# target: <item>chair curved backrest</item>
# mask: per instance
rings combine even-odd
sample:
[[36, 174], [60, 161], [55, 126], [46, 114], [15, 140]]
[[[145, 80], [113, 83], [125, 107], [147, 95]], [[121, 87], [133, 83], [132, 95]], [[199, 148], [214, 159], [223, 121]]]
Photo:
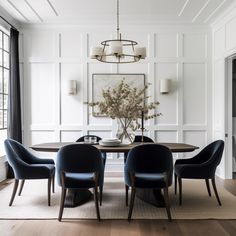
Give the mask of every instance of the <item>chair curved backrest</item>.
[[[98, 143], [101, 139], [102, 141], [102, 138], [98, 136], [94, 135], [83, 135], [85, 136], [81, 136], [78, 140], [75, 141], [78, 142], [84, 142], [84, 138], [87, 137], [96, 137]], [[103, 162], [103, 163], [105, 167], [106, 159], [106, 152], [102, 152]]]
[[[7, 160], [10, 165], [13, 169], [15, 178], [18, 179], [25, 179], [40, 178], [44, 178], [50, 174], [50, 170], [48, 168], [44, 168], [42, 164], [50, 164], [54, 165], [54, 161], [51, 159], [42, 159], [38, 158], [35, 156], [20, 143], [12, 139], [5, 139], [4, 144], [6, 152]], [[42, 165], [37, 167], [33, 164], [37, 164]]]
[[59, 185], [61, 185], [61, 181], [59, 175], [61, 171], [73, 173], [86, 173], [99, 172], [101, 175], [104, 170], [104, 166], [102, 160], [101, 152], [98, 149], [91, 145], [83, 144], [72, 144], [62, 147], [58, 152], [56, 160], [57, 178]]
[[193, 160], [195, 159], [194, 163], [195, 162], [199, 164], [204, 163], [212, 166], [213, 167], [217, 167], [219, 164], [221, 160], [224, 148], [224, 141], [222, 140], [218, 140], [216, 141], [215, 141], [206, 146], [201, 152], [194, 157], [193, 156]]
[[102, 138], [98, 136], [94, 135], [83, 135], [85, 136], [81, 136], [78, 140], [77, 138], [76, 142], [83, 142], [85, 137], [96, 137], [98, 142], [99, 141], [102, 139]]
[[23, 168], [29, 165], [23, 160], [22, 160], [21, 156], [17, 154], [16, 149], [15, 151], [14, 147], [18, 146], [18, 142], [15, 141], [10, 139], [6, 139], [4, 142], [4, 145], [6, 153], [7, 160], [9, 164], [12, 168], [14, 173], [15, 178], [19, 179], [21, 178], [23, 174], [22, 171], [25, 169]]
[[37, 164], [34, 162], [37, 162], [38, 158], [37, 158], [29, 151], [20, 143], [12, 139], [6, 139], [4, 143], [5, 144], [6, 152], [8, 149], [9, 155], [7, 155], [8, 161], [10, 164], [14, 165], [15, 161], [16, 163], [16, 158], [19, 159], [20, 159], [24, 162], [28, 164]]
[[144, 144], [135, 147], [131, 149], [128, 155], [125, 166], [125, 173], [131, 172], [136, 173], [160, 173], [167, 172], [168, 174], [169, 180], [169, 184], [170, 186], [172, 182], [173, 166], [173, 160], [172, 153], [169, 148], [165, 147], [165, 146], [157, 144]]
[[[143, 142], [150, 142], [154, 143], [154, 141], [150, 138], [146, 136], [143, 136]], [[142, 136], [140, 135], [136, 135], [134, 141], [135, 142], [142, 142]]]

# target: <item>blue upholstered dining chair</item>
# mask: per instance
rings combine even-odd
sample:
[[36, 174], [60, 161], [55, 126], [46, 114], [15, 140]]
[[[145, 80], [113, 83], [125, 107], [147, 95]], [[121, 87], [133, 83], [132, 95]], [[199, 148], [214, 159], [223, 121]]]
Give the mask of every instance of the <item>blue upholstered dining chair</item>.
[[[129, 222], [131, 219], [135, 197], [136, 188], [153, 189], [164, 189], [164, 197], [166, 208], [167, 213], [169, 221], [171, 221], [170, 205], [169, 203], [168, 188], [172, 183], [173, 165], [173, 161], [172, 152], [166, 147], [162, 145], [156, 144], [144, 144], [135, 147], [129, 151], [125, 166], [125, 185], [131, 187], [131, 197], [128, 218]], [[128, 203], [128, 191], [126, 191], [126, 206]]]
[[[103, 186], [104, 174], [104, 166], [102, 160], [101, 152], [93, 146], [88, 144], [71, 144], [65, 146], [60, 149], [57, 155], [56, 166], [58, 184], [62, 187], [61, 199], [58, 219], [60, 222], [63, 214], [66, 192], [67, 189], [86, 189], [93, 188], [94, 192], [94, 198], [97, 216], [97, 219], [100, 220], [99, 206], [98, 199], [98, 186]], [[100, 193], [100, 199], [102, 194]]]
[[[154, 142], [151, 138], [147, 136], [143, 136], [143, 142], [146, 143], [154, 143]], [[140, 135], [136, 135], [134, 140], [134, 144], [136, 142], [142, 142], [142, 136]], [[125, 163], [127, 158], [128, 152], [124, 153], [124, 163]], [[127, 187], [128, 189], [128, 186]]]
[[[143, 137], [143, 142], [148, 143], [146, 142], [154, 143], [154, 142], [150, 137], [144, 136]], [[134, 141], [135, 142], [142, 142], [142, 136], [140, 135], [136, 135]]]
[[[95, 137], [97, 140], [98, 143], [101, 139], [102, 141], [102, 138], [98, 136], [94, 135], [83, 135], [85, 136], [81, 136], [78, 140], [77, 138], [76, 142], [84, 142], [84, 138], [89, 137]], [[99, 185], [100, 199], [100, 205], [102, 205], [102, 197], [103, 193], [102, 195], [103, 191], [103, 184], [101, 185]], [[106, 160], [107, 156], [106, 152], [102, 152], [102, 157], [104, 166], [104, 170], [105, 168]]]
[[221, 205], [221, 203], [217, 190], [215, 182], [215, 172], [217, 167], [220, 163], [222, 156], [224, 148], [224, 140], [218, 140], [213, 142], [207, 146], [199, 153], [195, 156], [191, 158], [185, 159], [180, 159], [176, 160], [174, 168], [175, 170], [175, 195], [177, 191], [177, 178], [179, 185], [179, 205], [183, 204], [182, 203], [182, 178], [193, 179], [205, 179], [208, 195], [211, 196], [211, 192], [209, 183], [209, 179], [211, 179], [214, 192], [219, 205]]
[[4, 142], [8, 164], [9, 163], [13, 170], [15, 179], [14, 186], [9, 206], [11, 206], [13, 202], [18, 188], [19, 180], [22, 180], [19, 192], [19, 196], [21, 193], [26, 179], [48, 179], [48, 204], [50, 207], [51, 189], [51, 182], [52, 184], [52, 188], [54, 193], [54, 185], [55, 167], [53, 159], [42, 159], [35, 156], [29, 151], [20, 143], [14, 140], [10, 139], [6, 139]]
[[[85, 136], [81, 136], [78, 140], [77, 138], [76, 142], [84, 142], [84, 138], [89, 137], [95, 137], [97, 140], [98, 143], [101, 139], [102, 141], [102, 138], [98, 136], [94, 135], [83, 135]], [[105, 167], [106, 161], [107, 156], [105, 152], [102, 152], [102, 156], [104, 165]]]
[[101, 140], [102, 138], [98, 136], [94, 135], [83, 135], [85, 136], [81, 136], [78, 140], [77, 138], [76, 142], [84, 142], [84, 138], [89, 137], [95, 137], [97, 140], [97, 142]]

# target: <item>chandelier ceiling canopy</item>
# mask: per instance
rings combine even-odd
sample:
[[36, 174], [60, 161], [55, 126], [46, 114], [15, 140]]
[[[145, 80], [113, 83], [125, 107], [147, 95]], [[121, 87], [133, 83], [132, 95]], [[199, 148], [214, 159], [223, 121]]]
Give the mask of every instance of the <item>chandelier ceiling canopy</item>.
[[91, 59], [96, 59], [99, 61], [106, 63], [130, 63], [137, 62], [141, 59], [145, 59], [146, 57], [146, 48], [144, 47], [138, 47], [136, 41], [126, 39], [122, 39], [120, 31], [119, 22], [119, 0], [117, 0], [117, 37], [116, 39], [106, 40], [102, 41], [101, 44], [102, 46], [91, 47], [90, 54]]

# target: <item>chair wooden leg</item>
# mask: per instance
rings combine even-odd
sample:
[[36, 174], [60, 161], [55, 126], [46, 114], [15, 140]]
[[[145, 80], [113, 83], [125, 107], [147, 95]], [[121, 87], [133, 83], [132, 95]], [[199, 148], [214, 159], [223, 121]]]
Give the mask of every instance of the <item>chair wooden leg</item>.
[[48, 206], [50, 206], [51, 200], [51, 178], [48, 178]]
[[182, 180], [179, 176], [178, 178], [179, 188], [179, 205], [182, 205]]
[[209, 179], [205, 179], [206, 184], [209, 197], [210, 196], [211, 198], [211, 192], [210, 188]]
[[177, 193], [177, 176], [178, 175], [174, 174], [174, 178], [175, 192], [175, 196]]
[[55, 193], [55, 172], [52, 176], [52, 193]]
[[18, 196], [20, 196], [22, 192], [25, 181], [24, 179], [22, 180], [21, 181], [20, 188], [18, 194]]
[[66, 195], [66, 188], [62, 187], [61, 195], [60, 208], [59, 212], [58, 221], [61, 221], [63, 213], [64, 208], [64, 204]]
[[128, 195], [129, 187], [128, 185], [125, 185], [125, 189], [126, 199], [126, 206], [128, 206], [128, 197], [129, 199]]
[[169, 196], [168, 191], [168, 187], [167, 187], [165, 188], [164, 189], [164, 197], [166, 208], [168, 219], [171, 223], [172, 218], [171, 217], [170, 207]]
[[17, 179], [15, 179], [14, 184], [12, 195], [10, 201], [9, 206], [12, 206], [12, 204], [14, 200], [17, 190], [19, 182], [19, 180]]
[[98, 199], [98, 192], [97, 187], [98, 186], [94, 187], [94, 198], [96, 210], [97, 217], [98, 221], [102, 220], [100, 218], [99, 206]]
[[222, 205], [217, 191], [215, 180], [215, 178], [212, 178], [212, 184], [214, 191], [216, 197], [219, 205], [221, 206]]
[[126, 151], [124, 154], [124, 163], [125, 165], [126, 161], [128, 154]]
[[136, 190], [135, 187], [131, 187], [131, 193], [130, 206], [128, 216], [128, 221], [132, 220], [131, 219], [133, 209], [135, 197]]
[[99, 198], [100, 202], [100, 207], [102, 204], [103, 190], [103, 186], [99, 186], [99, 194], [100, 200]]

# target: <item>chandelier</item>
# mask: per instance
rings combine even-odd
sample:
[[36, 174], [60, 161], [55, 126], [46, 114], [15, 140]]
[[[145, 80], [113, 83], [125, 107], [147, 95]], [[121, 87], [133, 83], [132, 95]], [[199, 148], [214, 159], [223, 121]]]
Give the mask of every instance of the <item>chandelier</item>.
[[96, 59], [99, 61], [106, 63], [130, 63], [137, 62], [141, 59], [145, 59], [146, 57], [146, 48], [144, 47], [138, 47], [135, 45], [139, 44], [135, 41], [126, 39], [122, 39], [119, 26], [119, 0], [117, 0], [117, 37], [116, 39], [106, 40], [102, 41], [101, 44], [102, 46], [95, 47], [91, 47], [90, 54], [90, 58], [92, 59]]

